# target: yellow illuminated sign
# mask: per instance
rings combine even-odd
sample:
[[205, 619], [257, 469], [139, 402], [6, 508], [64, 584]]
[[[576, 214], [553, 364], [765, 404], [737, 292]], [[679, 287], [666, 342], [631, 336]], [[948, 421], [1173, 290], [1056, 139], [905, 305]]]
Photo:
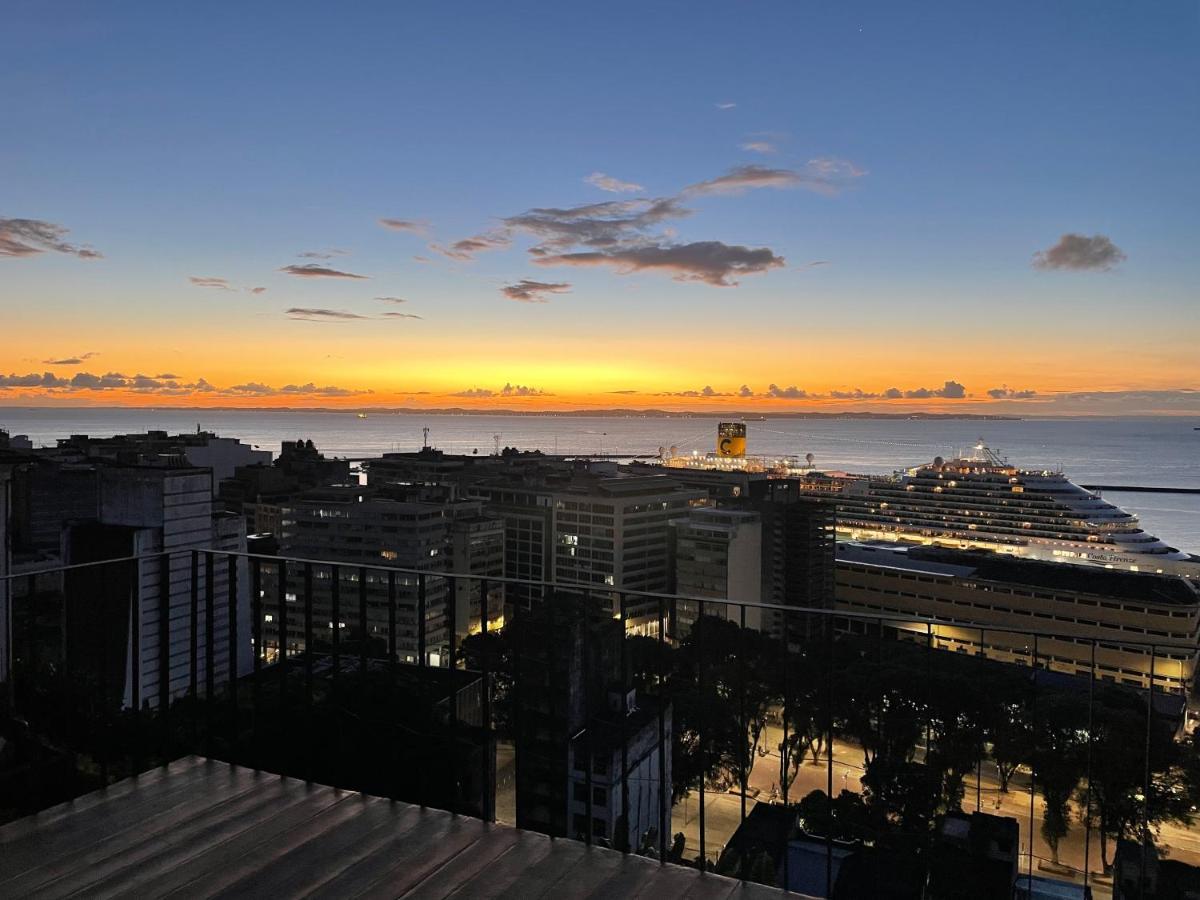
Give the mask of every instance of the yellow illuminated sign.
[[718, 433], [716, 449], [716, 455], [720, 457], [733, 458], [743, 458], [746, 453], [746, 427], [744, 423], [719, 423], [718, 428]]

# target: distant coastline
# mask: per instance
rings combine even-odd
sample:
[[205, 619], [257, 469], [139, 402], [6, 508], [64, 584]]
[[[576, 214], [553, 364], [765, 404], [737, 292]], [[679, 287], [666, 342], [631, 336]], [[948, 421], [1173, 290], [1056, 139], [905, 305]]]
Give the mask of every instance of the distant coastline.
[[909, 413], [893, 413], [860, 411], [826, 412], [810, 411], [760, 413], [722, 410], [704, 411], [676, 411], [656, 409], [534, 410], [466, 408], [457, 407], [441, 408], [320, 407], [165, 406], [97, 406], [56, 406], [44, 407], [22, 406], [0, 406], [0, 415], [8, 410], [68, 411], [83, 410], [161, 411], [198, 413], [207, 412], [265, 412], [319, 414], [414, 415], [439, 416], [491, 416], [585, 418], [680, 418], [699, 419], [724, 418], [736, 420], [763, 421], [774, 419], [922, 420], [938, 420], [1021, 421], [1026, 417], [997, 414], [913, 412]]

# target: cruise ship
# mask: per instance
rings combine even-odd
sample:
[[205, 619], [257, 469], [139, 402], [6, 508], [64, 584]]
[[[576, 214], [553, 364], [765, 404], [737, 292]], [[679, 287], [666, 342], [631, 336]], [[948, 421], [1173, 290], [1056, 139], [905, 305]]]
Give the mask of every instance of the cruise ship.
[[839, 538], [858, 541], [881, 540], [969, 549], [985, 549], [1022, 557], [1200, 579], [1200, 557], [1178, 550], [1142, 529], [1137, 517], [1070, 481], [1061, 471], [1021, 469], [996, 455], [981, 439], [970, 454], [949, 460], [938, 457], [929, 463], [884, 476], [815, 470], [810, 461], [792, 457], [765, 458], [663, 453], [662, 464], [668, 467], [736, 471], [799, 479], [804, 488], [837, 503]]

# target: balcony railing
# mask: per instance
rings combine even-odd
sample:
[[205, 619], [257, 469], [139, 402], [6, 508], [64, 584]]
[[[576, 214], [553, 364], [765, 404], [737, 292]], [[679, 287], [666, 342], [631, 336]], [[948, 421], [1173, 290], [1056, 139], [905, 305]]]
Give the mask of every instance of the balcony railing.
[[[1143, 690], [1110, 683], [1095, 661], [1105, 642], [1057, 633], [730, 600], [226, 552], [190, 550], [22, 572], [0, 579], [0, 602], [10, 608], [2, 683], [4, 753], [0, 753], [0, 817], [28, 813], [185, 754], [194, 753], [652, 856], [799, 890], [803, 854], [821, 856], [825, 896], [830, 896], [854, 853], [900, 853], [935, 864], [948, 811], [983, 812], [1019, 820], [1019, 846], [1008, 848], [1014, 872], [1103, 883], [1119, 842], [1138, 851], [1143, 871], [1152, 854], [1200, 863], [1193, 820], [1200, 801], [1200, 756], [1187, 730], [1182, 687], [1190, 685], [1195, 644], [1122, 640], [1118, 649], [1142, 671]], [[747, 824], [759, 804], [783, 813], [782, 844]], [[1067, 641], [1089, 661], [1083, 677], [1055, 655]]]

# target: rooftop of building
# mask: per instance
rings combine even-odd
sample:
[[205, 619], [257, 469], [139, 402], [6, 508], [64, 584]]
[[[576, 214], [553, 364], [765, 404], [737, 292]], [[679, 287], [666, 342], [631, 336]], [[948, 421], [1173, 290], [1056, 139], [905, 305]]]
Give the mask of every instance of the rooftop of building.
[[780, 891], [649, 859], [412, 805], [188, 756], [79, 799], [0, 828], [0, 895], [63, 897], [74, 895], [162, 896], [171, 893], [189, 896], [421, 896], [434, 898], [482, 896], [549, 897], [567, 896], [690, 896], [757, 899], [783, 895]]
[[1200, 594], [1193, 584], [1181, 578], [1151, 573], [1137, 573], [1067, 562], [1058, 563], [1022, 558], [986, 550], [962, 550], [885, 542], [839, 542], [837, 551], [838, 561], [901, 569], [913, 572], [1021, 585], [1026, 587], [1097, 595], [1122, 600], [1170, 605], [1200, 605]]

